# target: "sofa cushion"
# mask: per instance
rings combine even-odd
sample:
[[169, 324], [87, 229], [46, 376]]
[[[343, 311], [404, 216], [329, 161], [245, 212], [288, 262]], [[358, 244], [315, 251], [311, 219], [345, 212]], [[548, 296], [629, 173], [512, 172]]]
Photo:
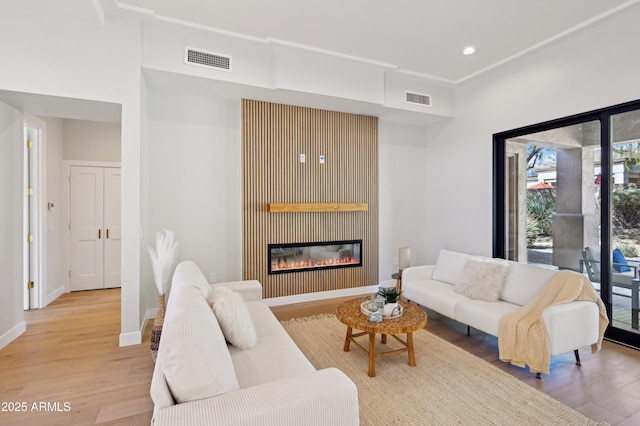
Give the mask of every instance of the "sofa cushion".
[[459, 282], [461, 276], [466, 263], [472, 256], [466, 254], [454, 252], [442, 249], [440, 252], [434, 269], [432, 279], [440, 281], [450, 284], [455, 284]]
[[258, 337], [258, 344], [252, 349], [240, 350], [233, 346], [229, 346], [229, 351], [233, 362], [240, 387], [244, 388], [295, 376], [315, 371], [315, 368], [297, 346], [266, 304], [257, 301], [246, 303], [254, 323]]
[[176, 268], [173, 276], [171, 288], [188, 286], [197, 288], [205, 299], [209, 303], [211, 288], [209, 284], [199, 268], [193, 261], [182, 261]]
[[459, 301], [466, 300], [470, 300], [466, 296], [456, 293], [453, 285], [441, 281], [431, 280], [425, 280], [423, 281], [415, 281], [403, 283], [403, 294], [406, 299], [416, 302], [425, 307], [433, 310], [450, 318], [454, 318], [454, 307]]
[[477, 299], [492, 302], [498, 301], [501, 293], [507, 270], [507, 264], [504, 260], [475, 257], [468, 260], [458, 283], [455, 284], [455, 291], [473, 299]]
[[501, 301], [495, 302], [490, 302], [482, 300], [477, 300], [467, 299], [455, 305], [455, 315], [453, 318], [457, 321], [494, 336], [498, 335], [499, 324], [500, 318], [504, 315], [517, 311], [521, 306]]
[[179, 286], [172, 289], [164, 322], [157, 362], [161, 363], [161, 367], [167, 383], [175, 400], [179, 403], [208, 397], [234, 390], [239, 388], [232, 361], [224, 337], [211, 308], [196, 287], [188, 286]]
[[240, 349], [246, 349], [254, 347], [258, 343], [258, 339], [255, 328], [243, 297], [238, 293], [224, 286], [219, 286], [214, 288], [211, 294], [213, 312], [214, 312], [225, 338], [233, 345]]
[[522, 306], [529, 302], [544, 286], [547, 282], [557, 271], [533, 265], [509, 261], [507, 273], [501, 296], [502, 300]]

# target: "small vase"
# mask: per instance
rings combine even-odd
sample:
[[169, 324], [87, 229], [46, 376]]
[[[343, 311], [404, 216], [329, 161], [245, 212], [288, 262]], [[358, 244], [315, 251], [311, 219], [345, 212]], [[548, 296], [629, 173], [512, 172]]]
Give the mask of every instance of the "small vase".
[[162, 330], [165, 314], [166, 309], [165, 296], [164, 294], [159, 294], [159, 304], [156, 316], [153, 325], [151, 335], [151, 355], [154, 362], [156, 361]]
[[[394, 314], [394, 310], [398, 307], [398, 303], [396, 302], [394, 303], [388, 303], [384, 305], [384, 315], [389, 317], [393, 315]], [[397, 312], [396, 310], [396, 314], [397, 316]]]

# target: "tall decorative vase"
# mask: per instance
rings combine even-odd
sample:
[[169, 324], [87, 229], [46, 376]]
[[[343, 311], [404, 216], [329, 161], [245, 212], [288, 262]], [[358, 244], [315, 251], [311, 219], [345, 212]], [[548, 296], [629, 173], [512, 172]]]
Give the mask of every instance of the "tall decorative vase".
[[165, 295], [160, 293], [159, 297], [159, 301], [158, 310], [153, 324], [151, 336], [151, 354], [154, 361], [156, 361], [162, 330], [165, 314], [166, 308]]

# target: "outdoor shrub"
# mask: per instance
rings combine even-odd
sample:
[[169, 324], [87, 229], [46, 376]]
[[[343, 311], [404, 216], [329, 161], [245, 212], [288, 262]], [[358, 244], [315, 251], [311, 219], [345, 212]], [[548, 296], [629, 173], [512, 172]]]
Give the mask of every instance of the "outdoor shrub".
[[640, 228], [640, 189], [627, 189], [613, 192], [612, 195], [612, 221], [614, 226], [626, 229]]
[[540, 229], [538, 225], [538, 221], [529, 213], [527, 213], [526, 220], [526, 239], [527, 247], [529, 248], [533, 247], [534, 243], [535, 243], [540, 232]]
[[[555, 198], [537, 196], [534, 192], [527, 195], [527, 209], [528, 213], [537, 224], [538, 232], [547, 235], [552, 235], [553, 215], [555, 212], [555, 207], [556, 205]], [[530, 229], [528, 225], [526, 229]]]
[[616, 248], [620, 249], [620, 250], [626, 258], [634, 258], [638, 257], [638, 251], [636, 246], [632, 244], [626, 244], [622, 243], [620, 244], [616, 244]]

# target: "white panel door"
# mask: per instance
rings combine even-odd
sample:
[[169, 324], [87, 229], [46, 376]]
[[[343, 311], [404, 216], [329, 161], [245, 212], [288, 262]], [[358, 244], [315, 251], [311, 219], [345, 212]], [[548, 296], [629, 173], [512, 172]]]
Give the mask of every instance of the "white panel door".
[[104, 195], [103, 172], [102, 168], [71, 166], [70, 196], [70, 232], [71, 236], [70, 247], [70, 264], [71, 268], [70, 277], [70, 287], [71, 291], [87, 290], [100, 288], [104, 287], [103, 260], [104, 256], [103, 233], [103, 201]]
[[104, 234], [104, 287], [108, 288], [121, 287], [121, 203], [120, 199], [121, 185], [121, 168], [104, 168]]

